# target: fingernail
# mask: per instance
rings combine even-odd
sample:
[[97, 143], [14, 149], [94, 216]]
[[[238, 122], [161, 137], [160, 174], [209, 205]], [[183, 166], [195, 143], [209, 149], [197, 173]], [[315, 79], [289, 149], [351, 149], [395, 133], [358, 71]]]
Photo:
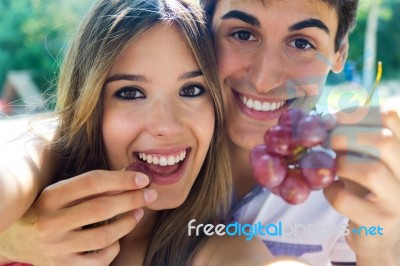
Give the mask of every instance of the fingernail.
[[135, 181], [136, 183], [139, 187], [143, 187], [149, 184], [149, 179], [146, 175], [142, 174], [136, 174]]
[[145, 189], [144, 192], [144, 196], [146, 203], [148, 203], [152, 202], [156, 200], [158, 195], [156, 191], [153, 189]]
[[144, 213], [143, 209], [137, 209], [134, 211], [134, 215], [137, 222], [140, 221], [144, 214]]

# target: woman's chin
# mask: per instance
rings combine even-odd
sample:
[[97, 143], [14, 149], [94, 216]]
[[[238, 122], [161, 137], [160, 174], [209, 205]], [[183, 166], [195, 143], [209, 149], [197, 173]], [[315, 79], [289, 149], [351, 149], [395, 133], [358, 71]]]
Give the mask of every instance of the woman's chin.
[[158, 199], [153, 203], [148, 205], [147, 208], [151, 210], [158, 211], [162, 210], [173, 209], [177, 208], [181, 206], [185, 200], [186, 199], [184, 199], [180, 201], [176, 200], [172, 201], [167, 201], [161, 198], [159, 199]]

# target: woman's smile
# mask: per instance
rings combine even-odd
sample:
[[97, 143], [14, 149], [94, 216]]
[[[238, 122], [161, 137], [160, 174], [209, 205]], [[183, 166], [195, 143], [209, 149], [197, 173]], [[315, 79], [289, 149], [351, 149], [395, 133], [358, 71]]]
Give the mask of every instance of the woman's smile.
[[[174, 152], [165, 150], [163, 152], [154, 150], [142, 152], [135, 153], [137, 161], [128, 166], [127, 169], [132, 168], [132, 165], [142, 164], [142, 167], [146, 169], [151, 176], [151, 183], [159, 185], [166, 185], [173, 184], [179, 181], [182, 177], [184, 175], [187, 163], [189, 161], [191, 148], [185, 148]], [[170, 150], [175, 150], [173, 149], [167, 149]]]

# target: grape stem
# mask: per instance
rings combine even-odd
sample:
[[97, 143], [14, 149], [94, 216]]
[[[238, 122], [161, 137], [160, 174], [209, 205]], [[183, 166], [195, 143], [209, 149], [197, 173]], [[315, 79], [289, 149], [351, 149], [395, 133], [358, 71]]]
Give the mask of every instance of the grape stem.
[[382, 62], [380, 61], [379, 60], [378, 64], [376, 77], [375, 82], [370, 94], [369, 95], [364, 105], [369, 105], [373, 95], [375, 92], [380, 82], [382, 75], [382, 70], [383, 72], [382, 66]]

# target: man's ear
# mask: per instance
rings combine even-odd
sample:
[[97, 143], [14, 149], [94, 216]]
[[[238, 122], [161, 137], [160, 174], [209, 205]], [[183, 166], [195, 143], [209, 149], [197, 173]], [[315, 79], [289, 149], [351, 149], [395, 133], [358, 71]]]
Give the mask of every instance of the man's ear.
[[335, 55], [335, 59], [333, 64], [332, 67], [332, 72], [336, 73], [340, 73], [343, 69], [346, 61], [347, 59], [349, 47], [348, 35], [346, 34], [341, 43], [338, 50]]

